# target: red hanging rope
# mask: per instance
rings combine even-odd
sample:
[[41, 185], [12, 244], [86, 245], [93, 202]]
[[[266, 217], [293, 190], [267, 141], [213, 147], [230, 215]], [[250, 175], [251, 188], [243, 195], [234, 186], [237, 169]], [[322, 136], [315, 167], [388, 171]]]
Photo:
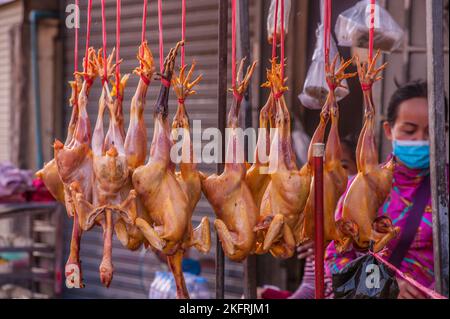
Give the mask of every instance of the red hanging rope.
[[103, 54], [104, 74], [102, 82], [103, 86], [107, 81], [107, 77], [108, 79], [107, 72], [107, 56], [106, 52], [107, 46], [106, 25], [105, 1], [106, 0], [101, 0], [101, 4], [102, 24], [102, 34]]
[[371, 61], [373, 57], [373, 49], [374, 37], [375, 17], [375, 0], [371, 0], [370, 15], [369, 37], [369, 61]]
[[331, 0], [325, 0], [324, 21], [324, 46], [325, 60], [325, 64], [328, 64], [329, 62], [331, 34], [331, 15], [332, 7]]
[[[141, 41], [141, 44], [143, 44], [146, 40], [146, 32], [147, 20], [147, 16], [148, 0], [144, 0], [143, 10], [142, 21]], [[140, 77], [144, 83], [148, 86], [150, 85], [150, 79], [149, 79], [145, 76], [142, 73]], [[142, 47], [141, 45], [140, 51], [140, 55], [142, 56], [144, 52]], [[141, 69], [143, 68], [143, 64], [141, 61], [140, 65]]]
[[141, 41], [141, 43], [144, 43], [146, 39], [146, 26], [147, 16], [148, 0], [144, 0], [143, 12], [142, 21]]
[[[78, 71], [78, 46], [79, 30], [78, 32], [79, 24], [79, 0], [76, 0], [75, 5], [76, 5], [75, 16], [75, 31], [74, 50], [74, 73], [77, 73]], [[76, 86], [76, 81], [75, 84]]]
[[164, 53], [163, 34], [163, 29], [162, 10], [162, 0], [158, 0], [158, 15], [159, 35], [159, 51], [160, 67], [160, 71], [162, 75], [163, 71], [164, 65], [163, 67], [164, 62], [163, 57]]
[[[185, 42], [186, 38], [186, 0], [182, 0], [182, 41]], [[181, 48], [181, 66], [184, 67], [185, 65], [185, 46], [184, 44]]]
[[116, 81], [117, 89], [116, 87], [117, 92], [117, 96], [119, 99], [120, 89], [119, 91], [120, 77], [120, 42], [121, 22], [121, 0], [117, 0], [116, 5]]
[[276, 53], [277, 41], [277, 31], [276, 33], [277, 26], [278, 12], [279, 0], [276, 0], [275, 14], [274, 17], [274, 26], [272, 44], [272, 59], [275, 59], [277, 55]]
[[[84, 72], [87, 72], [88, 66], [88, 56], [90, 41], [91, 21], [92, 1], [93, 0], [88, 0], [88, 5], [87, 22], [86, 41], [85, 57], [84, 62]], [[87, 75], [85, 75], [85, 80], [87, 81], [89, 80]]]
[[232, 0], [232, 86], [235, 95], [237, 94], [236, 87], [236, 0]]
[[281, 66], [281, 80], [284, 81], [284, 68], [285, 60], [285, 44], [284, 25], [285, 20], [284, 13], [284, 9], [285, 1], [283, 0], [281, 0], [281, 20], [280, 18], [281, 26], [281, 35], [280, 39], [281, 45], [281, 56], [280, 60]]

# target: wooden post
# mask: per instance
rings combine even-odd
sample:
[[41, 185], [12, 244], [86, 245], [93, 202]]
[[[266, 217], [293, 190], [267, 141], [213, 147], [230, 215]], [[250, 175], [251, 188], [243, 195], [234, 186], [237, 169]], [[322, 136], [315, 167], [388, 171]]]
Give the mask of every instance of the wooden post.
[[[246, 58], [244, 65], [244, 71], [250, 66], [251, 60], [250, 42], [249, 17], [249, 0], [238, 0], [239, 6], [238, 8], [239, 12], [239, 33], [241, 56]], [[247, 299], [256, 299], [256, 256], [251, 255], [246, 258], [244, 265], [244, 297]], [[252, 127], [252, 115], [251, 92], [251, 85], [250, 85], [244, 95], [243, 103], [245, 115], [245, 129]], [[245, 145], [245, 157], [247, 160], [249, 151], [247, 142]]]
[[[218, 39], [219, 44], [218, 45], [218, 126], [222, 136], [222, 161], [217, 166], [217, 173], [219, 174], [223, 171], [225, 154], [225, 133], [226, 121], [227, 99], [227, 75], [228, 35], [228, 1], [218, 0], [218, 16], [219, 20]], [[216, 234], [216, 264], [215, 268], [216, 274], [216, 299], [224, 299], [224, 254], [218, 237]]]
[[435, 276], [435, 288], [441, 294], [447, 297], [449, 296], [449, 228], [448, 203], [448, 184], [445, 159], [447, 153], [445, 139], [445, 104], [444, 55], [443, 48], [444, 44], [443, 23], [443, 0], [427, 0], [426, 4], [427, 28], [427, 53], [428, 85], [429, 121], [430, 151], [430, 165], [433, 223], [434, 270]]

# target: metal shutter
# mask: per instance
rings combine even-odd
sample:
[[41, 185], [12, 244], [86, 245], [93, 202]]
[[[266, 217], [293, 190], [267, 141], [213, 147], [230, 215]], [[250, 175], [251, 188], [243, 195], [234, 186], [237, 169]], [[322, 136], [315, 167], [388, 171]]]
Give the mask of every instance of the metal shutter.
[[[86, 288], [81, 290], [65, 290], [65, 298], [146, 298], [155, 271], [162, 268], [160, 264], [152, 253], [147, 252], [142, 266], [139, 260], [139, 252], [131, 252], [122, 248], [118, 240], [114, 239], [113, 258], [115, 269], [114, 279], [109, 289], [103, 288], [99, 280], [98, 266], [101, 260], [102, 246], [102, 233], [100, 228], [89, 231], [84, 236], [81, 246], [81, 254]], [[190, 63], [194, 58], [197, 62], [196, 73], [203, 73], [203, 79], [197, 90], [198, 94], [188, 100], [187, 107], [191, 120], [202, 120], [202, 127], [217, 127], [217, 56], [218, 10], [217, 1], [205, 0], [189, 0], [187, 4], [187, 29], [186, 62]], [[123, 0], [122, 7], [121, 55], [123, 59], [122, 72], [131, 72], [137, 65], [136, 55], [139, 43], [143, 0]], [[165, 54], [181, 37], [181, 0], [165, 0], [163, 4], [164, 18], [164, 42]], [[243, 269], [241, 264], [226, 262], [226, 298], [242, 296]], [[149, 11], [147, 31], [147, 37], [156, 61], [158, 62], [157, 1], [149, 1]], [[148, 131], [149, 143], [153, 134], [153, 108], [160, 86], [154, 81], [149, 89], [145, 117]], [[93, 2], [91, 45], [97, 48], [101, 47], [101, 19], [100, 2]], [[73, 69], [73, 31], [65, 28], [65, 81], [71, 80]], [[107, 1], [108, 51], [112, 48], [115, 37], [115, 1]], [[95, 122], [98, 106], [97, 102], [101, 92], [98, 79], [91, 92], [88, 108], [91, 123]], [[203, 197], [199, 203], [194, 214], [193, 223], [198, 224], [203, 216], [210, 216], [210, 222], [214, 220], [212, 209]], [[130, 102], [138, 81], [137, 77], [132, 75], [125, 93], [124, 107], [126, 124], [128, 123]], [[81, 9], [80, 48], [83, 48], [86, 19], [86, 1], [81, 1]], [[203, 275], [207, 277], [212, 291], [214, 290], [215, 274], [213, 268], [203, 269]], [[172, 91], [169, 106], [171, 119], [178, 104]], [[65, 246], [68, 248], [71, 230], [70, 223], [66, 218]], [[198, 167], [204, 172], [211, 173], [215, 171], [215, 165], [202, 165]], [[189, 252], [193, 258], [205, 258], [193, 249]], [[208, 257], [215, 258], [215, 239]], [[250, 9], [253, 31], [255, 22], [254, 10]], [[143, 288], [140, 278], [141, 268], [145, 277]], [[71, 112], [66, 105], [66, 124]], [[69, 91], [66, 85], [65, 97], [68, 98]], [[255, 8], [255, 1], [251, 1], [251, 8]], [[253, 49], [257, 46], [256, 41], [252, 41]], [[215, 238], [214, 231], [211, 236]], [[231, 40], [229, 44], [231, 52]]]
[[13, 25], [20, 23], [23, 17], [23, 6], [21, 1], [14, 1], [16, 2], [0, 5], [0, 162], [3, 161], [10, 160], [10, 127], [11, 105], [11, 86], [12, 84], [10, 80], [11, 74], [11, 46], [10, 31]]

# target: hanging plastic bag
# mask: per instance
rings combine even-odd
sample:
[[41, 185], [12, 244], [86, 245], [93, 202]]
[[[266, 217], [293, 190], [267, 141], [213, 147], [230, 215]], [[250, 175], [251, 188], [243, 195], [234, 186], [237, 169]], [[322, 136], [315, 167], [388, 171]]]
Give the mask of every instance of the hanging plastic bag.
[[[321, 109], [327, 98], [329, 92], [329, 88], [326, 81], [325, 66], [324, 41], [323, 40], [324, 29], [323, 24], [320, 24], [316, 32], [316, 47], [312, 58], [312, 62], [309, 68], [305, 81], [303, 91], [298, 97], [304, 107], [311, 109]], [[349, 90], [345, 88], [339, 87], [335, 91], [335, 95], [338, 102], [349, 94]], [[336, 44], [332, 38], [330, 40], [330, 61], [338, 54], [338, 50]], [[340, 66], [340, 60], [338, 60], [335, 67], [336, 71]], [[345, 80], [341, 83], [348, 88], [347, 81]]]
[[[281, 1], [285, 1], [284, 12], [284, 31], [286, 35], [288, 32], [289, 19], [291, 7], [291, 0], [279, 0], [278, 3], [277, 27], [276, 34], [278, 40], [281, 33]], [[271, 0], [267, 21], [268, 43], [272, 44], [273, 35], [274, 31], [274, 25], [275, 21], [274, 20], [276, 8], [276, 0]]]
[[[364, 0], [359, 2], [354, 6], [340, 14], [336, 22], [335, 31], [339, 46], [366, 48], [368, 49], [371, 5], [370, 0]], [[402, 29], [385, 9], [376, 4], [375, 7], [374, 45], [374, 49], [386, 52], [391, 52], [400, 47], [402, 43], [404, 32]]]
[[371, 254], [366, 254], [353, 261], [343, 268], [340, 272], [333, 274], [332, 279], [333, 290], [335, 299], [397, 299], [399, 292], [398, 284], [394, 272], [382, 263]]

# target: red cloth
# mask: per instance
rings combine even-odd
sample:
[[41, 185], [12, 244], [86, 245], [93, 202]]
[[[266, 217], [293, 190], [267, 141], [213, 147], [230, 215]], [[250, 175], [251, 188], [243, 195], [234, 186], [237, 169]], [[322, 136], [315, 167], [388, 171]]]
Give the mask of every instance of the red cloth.
[[55, 200], [44, 184], [41, 179], [34, 179], [32, 184], [34, 189], [34, 190], [29, 193], [28, 199], [29, 201], [38, 202], [44, 202], [55, 201]]

